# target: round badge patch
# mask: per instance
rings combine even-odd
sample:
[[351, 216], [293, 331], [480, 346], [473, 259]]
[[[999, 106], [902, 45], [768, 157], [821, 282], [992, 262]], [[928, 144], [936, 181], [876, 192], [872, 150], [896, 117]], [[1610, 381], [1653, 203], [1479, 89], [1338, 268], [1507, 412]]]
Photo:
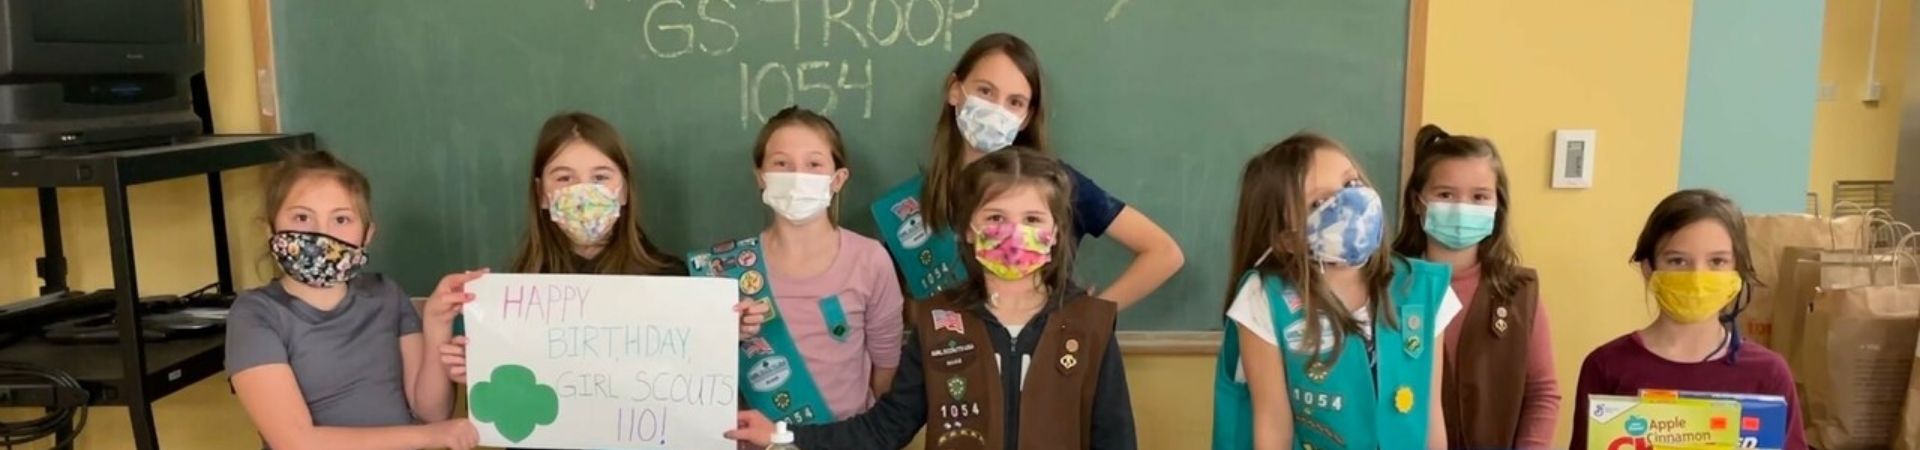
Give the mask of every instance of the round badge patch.
[[747, 271], [740, 276], [739, 281], [740, 288], [743, 293], [750, 296], [757, 294], [764, 288], [764, 279], [761, 274], [755, 271]]
[[791, 367], [787, 358], [779, 355], [772, 355], [755, 362], [748, 374], [750, 386], [753, 390], [760, 392], [770, 392], [784, 384], [791, 376]]
[[753, 267], [757, 262], [757, 256], [756, 252], [750, 251], [742, 251], [738, 257], [738, 263], [744, 267]]

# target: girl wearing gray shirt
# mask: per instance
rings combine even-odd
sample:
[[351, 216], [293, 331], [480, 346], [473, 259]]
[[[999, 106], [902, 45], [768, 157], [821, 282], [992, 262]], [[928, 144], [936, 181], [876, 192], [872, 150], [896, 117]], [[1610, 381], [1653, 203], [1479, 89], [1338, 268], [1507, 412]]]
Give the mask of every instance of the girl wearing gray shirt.
[[370, 187], [362, 174], [322, 150], [292, 153], [269, 173], [267, 207], [273, 231], [269, 246], [282, 274], [266, 286], [240, 294], [229, 315], [225, 361], [233, 388], [268, 449], [368, 449], [473, 448], [478, 434], [466, 419], [450, 419], [453, 389], [445, 368], [423, 350], [450, 340], [449, 325], [426, 326], [406, 295], [395, 282], [376, 274], [359, 274], [368, 257], [364, 249], [374, 232], [369, 209]]

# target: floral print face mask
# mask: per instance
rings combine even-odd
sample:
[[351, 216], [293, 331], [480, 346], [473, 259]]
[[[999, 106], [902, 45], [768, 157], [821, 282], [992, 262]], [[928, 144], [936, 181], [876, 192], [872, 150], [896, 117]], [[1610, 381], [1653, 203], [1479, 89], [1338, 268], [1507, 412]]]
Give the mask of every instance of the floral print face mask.
[[325, 234], [299, 231], [279, 231], [270, 236], [269, 248], [285, 275], [300, 283], [319, 288], [330, 288], [344, 284], [356, 277], [368, 260], [367, 252], [362, 248]]

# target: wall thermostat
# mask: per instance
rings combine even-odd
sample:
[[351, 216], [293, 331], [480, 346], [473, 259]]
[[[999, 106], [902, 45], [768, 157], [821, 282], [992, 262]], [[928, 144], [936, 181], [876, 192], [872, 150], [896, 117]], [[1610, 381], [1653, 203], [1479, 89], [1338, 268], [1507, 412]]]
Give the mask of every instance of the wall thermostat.
[[1589, 129], [1562, 129], [1555, 132], [1552, 182], [1551, 186], [1556, 189], [1581, 189], [1593, 187], [1596, 131]]

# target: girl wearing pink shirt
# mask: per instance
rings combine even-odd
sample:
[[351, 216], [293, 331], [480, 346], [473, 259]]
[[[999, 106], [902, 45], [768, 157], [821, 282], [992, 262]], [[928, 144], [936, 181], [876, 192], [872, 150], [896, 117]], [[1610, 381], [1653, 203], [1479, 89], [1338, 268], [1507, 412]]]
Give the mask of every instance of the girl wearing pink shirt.
[[890, 257], [880, 243], [837, 226], [837, 195], [850, 175], [840, 133], [828, 119], [804, 108], [788, 107], [770, 119], [759, 134], [753, 154], [757, 184], [774, 217], [770, 226], [753, 237], [726, 242], [690, 255], [689, 264], [694, 276], [721, 276], [741, 279], [743, 300], [759, 303], [745, 310], [748, 315], [761, 315], [765, 320], [742, 320], [742, 374], [741, 393], [748, 406], [770, 416], [798, 424], [825, 424], [864, 412], [872, 406], [877, 393], [887, 391], [899, 362], [903, 325], [903, 295]]
[[1532, 269], [1521, 266], [1506, 230], [1510, 201], [1507, 177], [1500, 156], [1490, 141], [1480, 137], [1451, 135], [1436, 125], [1425, 125], [1416, 136], [1414, 166], [1402, 197], [1402, 218], [1393, 249], [1401, 256], [1425, 259], [1452, 266], [1451, 287], [1465, 305], [1460, 317], [1445, 328], [1442, 402], [1450, 448], [1548, 449], [1551, 444], [1560, 402], [1545, 308], [1538, 302], [1537, 276]]

